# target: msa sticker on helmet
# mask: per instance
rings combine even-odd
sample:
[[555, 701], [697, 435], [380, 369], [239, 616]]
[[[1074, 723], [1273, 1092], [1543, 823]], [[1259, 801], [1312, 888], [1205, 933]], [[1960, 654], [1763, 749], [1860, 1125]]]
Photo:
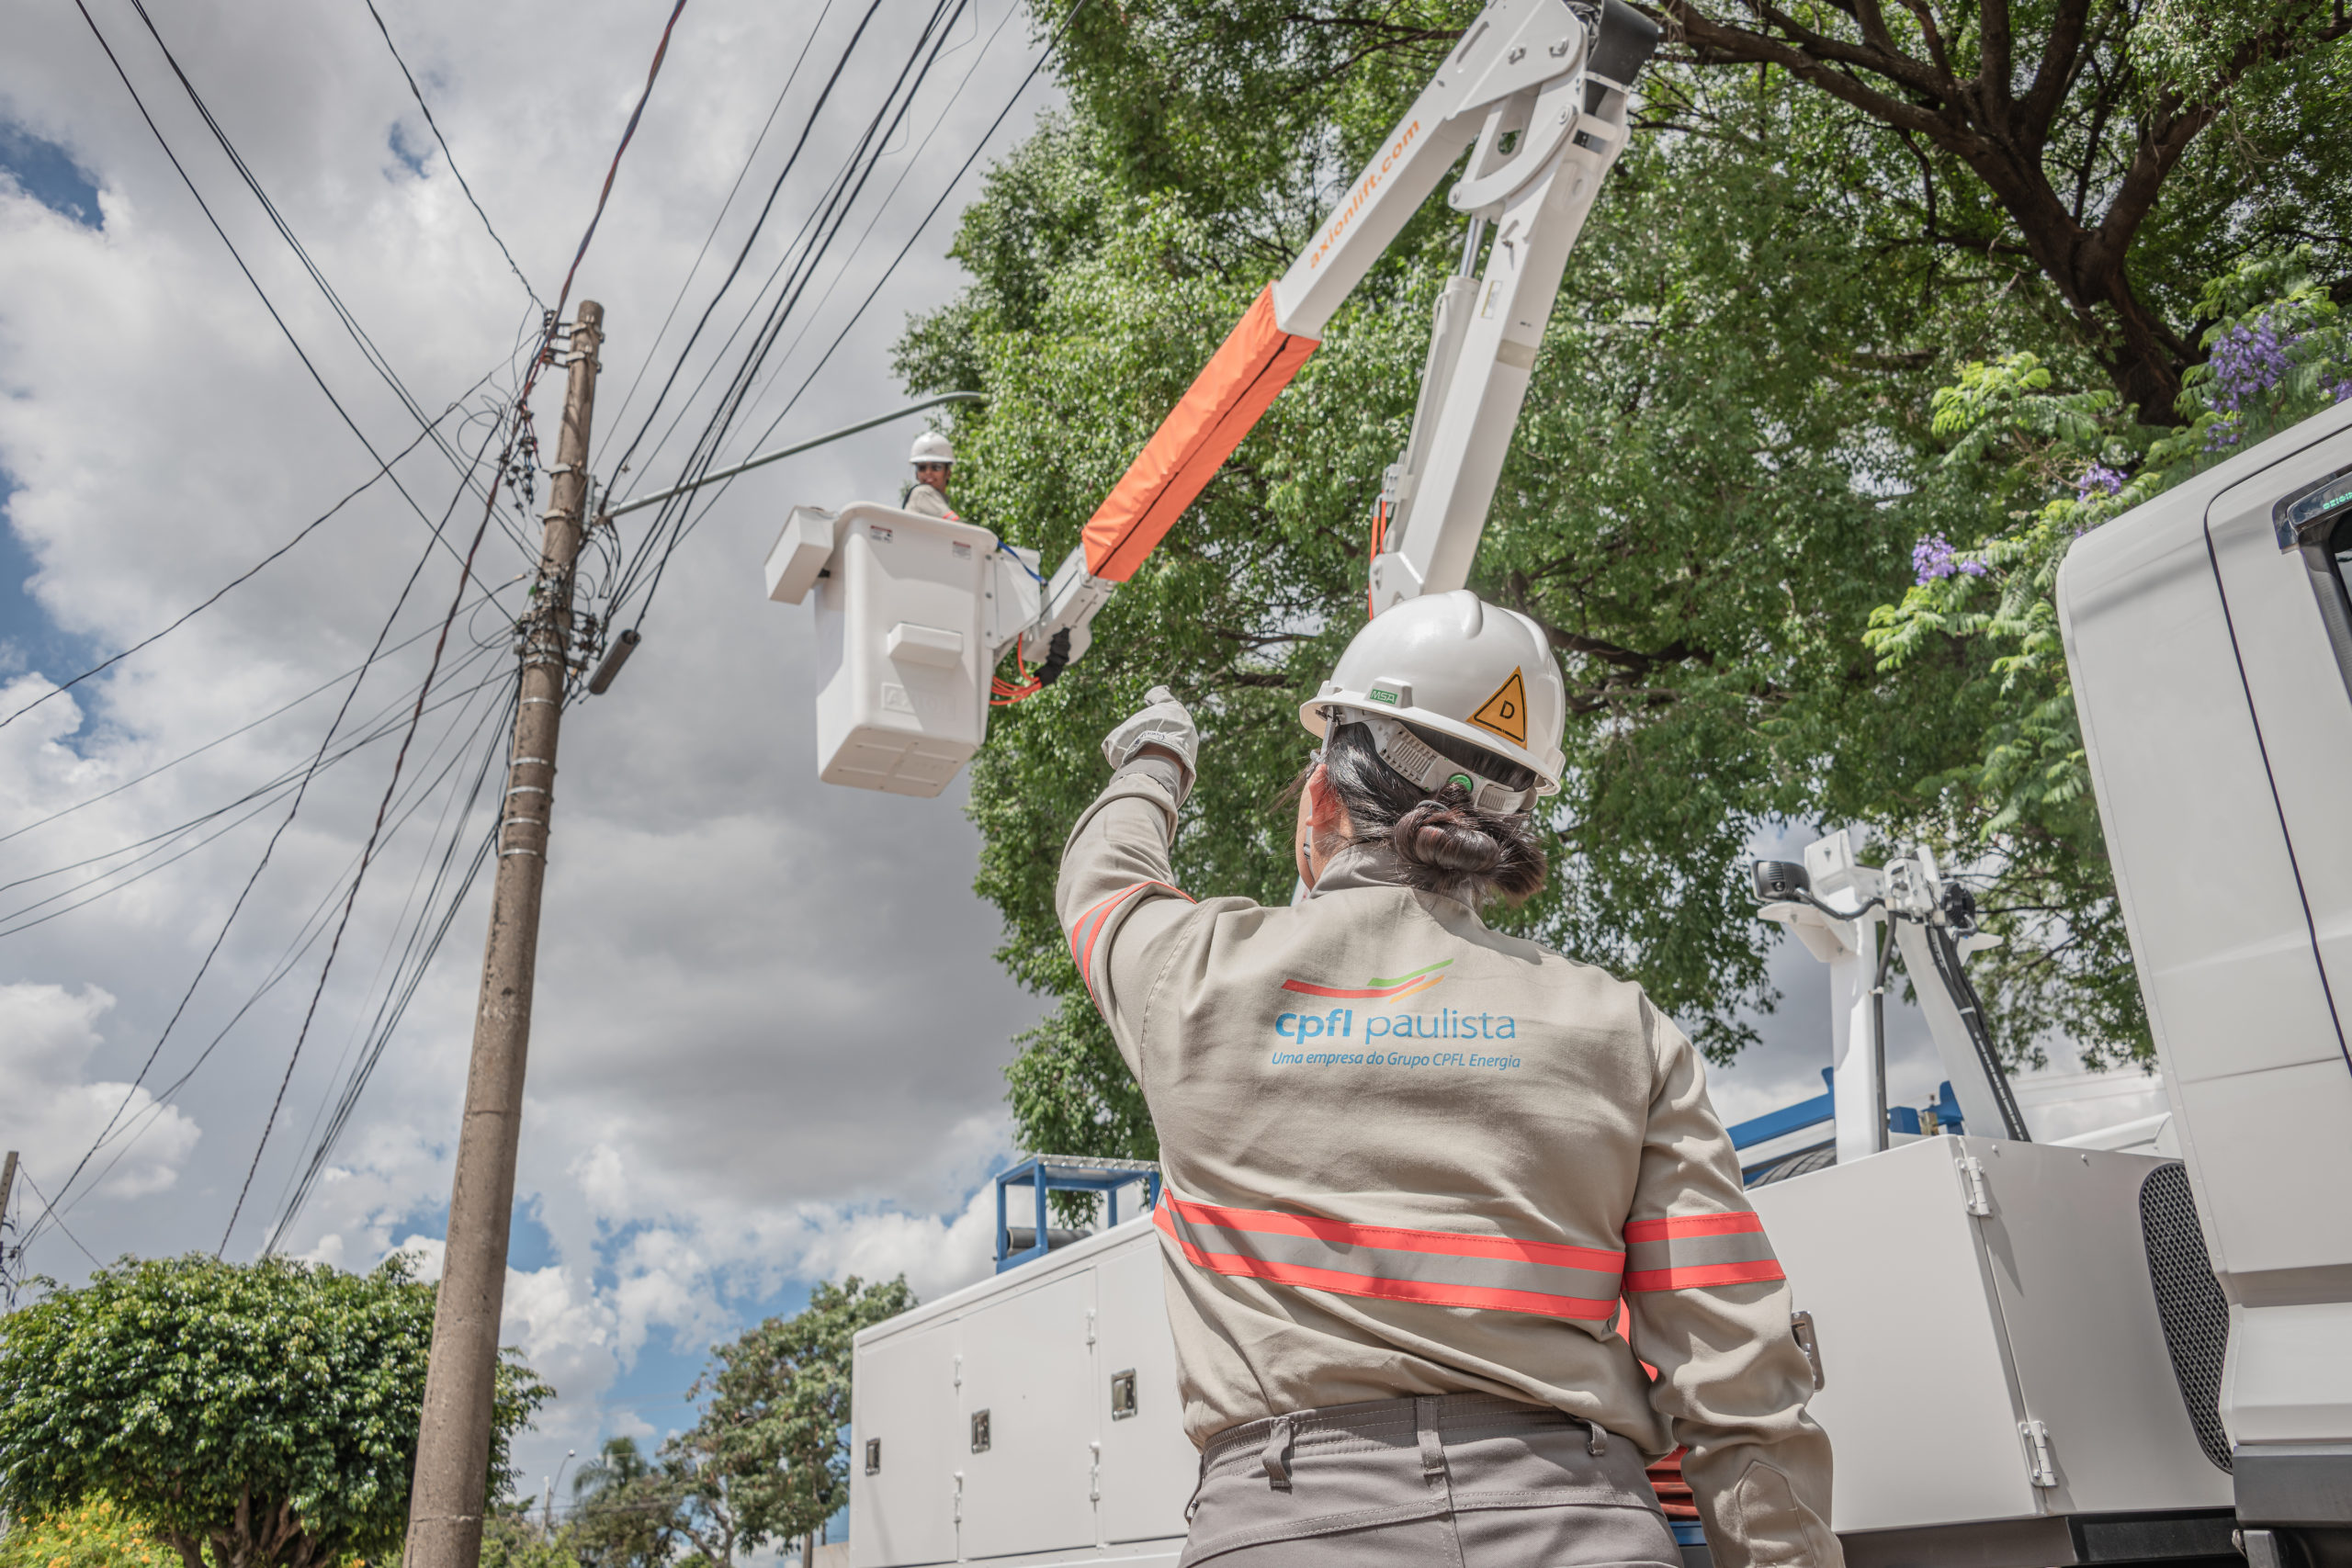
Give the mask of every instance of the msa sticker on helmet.
[[1516, 667], [1510, 676], [1470, 717], [1471, 722], [1522, 746], [1527, 742], [1526, 694], [1522, 671]]

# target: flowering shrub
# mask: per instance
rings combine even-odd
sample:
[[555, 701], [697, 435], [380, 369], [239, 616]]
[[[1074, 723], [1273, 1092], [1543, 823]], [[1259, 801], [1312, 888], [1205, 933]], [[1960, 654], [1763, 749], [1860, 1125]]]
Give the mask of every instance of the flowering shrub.
[[186, 1568], [177, 1551], [159, 1540], [145, 1523], [102, 1494], [93, 1494], [75, 1505], [10, 1521], [5, 1535], [0, 1535], [0, 1568]]

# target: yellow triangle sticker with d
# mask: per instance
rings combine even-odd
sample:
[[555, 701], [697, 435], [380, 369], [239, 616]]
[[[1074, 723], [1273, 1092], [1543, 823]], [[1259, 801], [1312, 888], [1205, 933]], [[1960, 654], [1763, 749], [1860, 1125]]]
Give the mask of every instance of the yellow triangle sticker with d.
[[1522, 670], [1515, 668], [1510, 676], [1470, 717], [1471, 722], [1522, 746], [1527, 743], [1527, 703]]

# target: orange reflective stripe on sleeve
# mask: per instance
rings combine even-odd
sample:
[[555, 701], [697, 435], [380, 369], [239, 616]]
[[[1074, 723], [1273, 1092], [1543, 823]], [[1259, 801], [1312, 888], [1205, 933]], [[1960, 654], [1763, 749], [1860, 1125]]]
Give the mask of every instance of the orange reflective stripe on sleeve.
[[1069, 930], [1071, 955], [1091, 997], [1095, 992], [1091, 965], [1097, 939], [1113, 916], [1125, 901], [1146, 888], [1159, 887], [1191, 903], [1191, 897], [1170, 884], [1148, 880], [1128, 886], [1109, 896], [1083, 913]]
[[1351, 1224], [1316, 1216], [1215, 1205], [1182, 1199], [1165, 1186], [1154, 1222], [1194, 1266], [1216, 1273], [1346, 1295], [1604, 1322], [1615, 1313], [1623, 1255], [1618, 1251], [1492, 1235]]
[[1081, 535], [1089, 573], [1107, 581], [1125, 582], [1317, 347], [1316, 340], [1284, 333], [1275, 323], [1271, 286], [1256, 299], [1086, 525]]
[[1779, 1280], [1786, 1278], [1765, 1235], [1760, 1217], [1750, 1211], [1631, 1221], [1624, 1227], [1629, 1263], [1623, 1287], [1630, 1292]]

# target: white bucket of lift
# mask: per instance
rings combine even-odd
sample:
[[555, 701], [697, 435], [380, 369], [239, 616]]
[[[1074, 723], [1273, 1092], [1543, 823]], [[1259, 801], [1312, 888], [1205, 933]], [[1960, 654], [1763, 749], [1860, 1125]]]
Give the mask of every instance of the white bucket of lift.
[[793, 604], [817, 589], [818, 759], [822, 782], [923, 797], [938, 796], [986, 736], [989, 686], [1003, 619], [1015, 628], [1035, 614], [1035, 592], [1026, 573], [1010, 573], [995, 536], [985, 528], [860, 502], [835, 513], [806, 507], [794, 510], [765, 564], [770, 599]]

